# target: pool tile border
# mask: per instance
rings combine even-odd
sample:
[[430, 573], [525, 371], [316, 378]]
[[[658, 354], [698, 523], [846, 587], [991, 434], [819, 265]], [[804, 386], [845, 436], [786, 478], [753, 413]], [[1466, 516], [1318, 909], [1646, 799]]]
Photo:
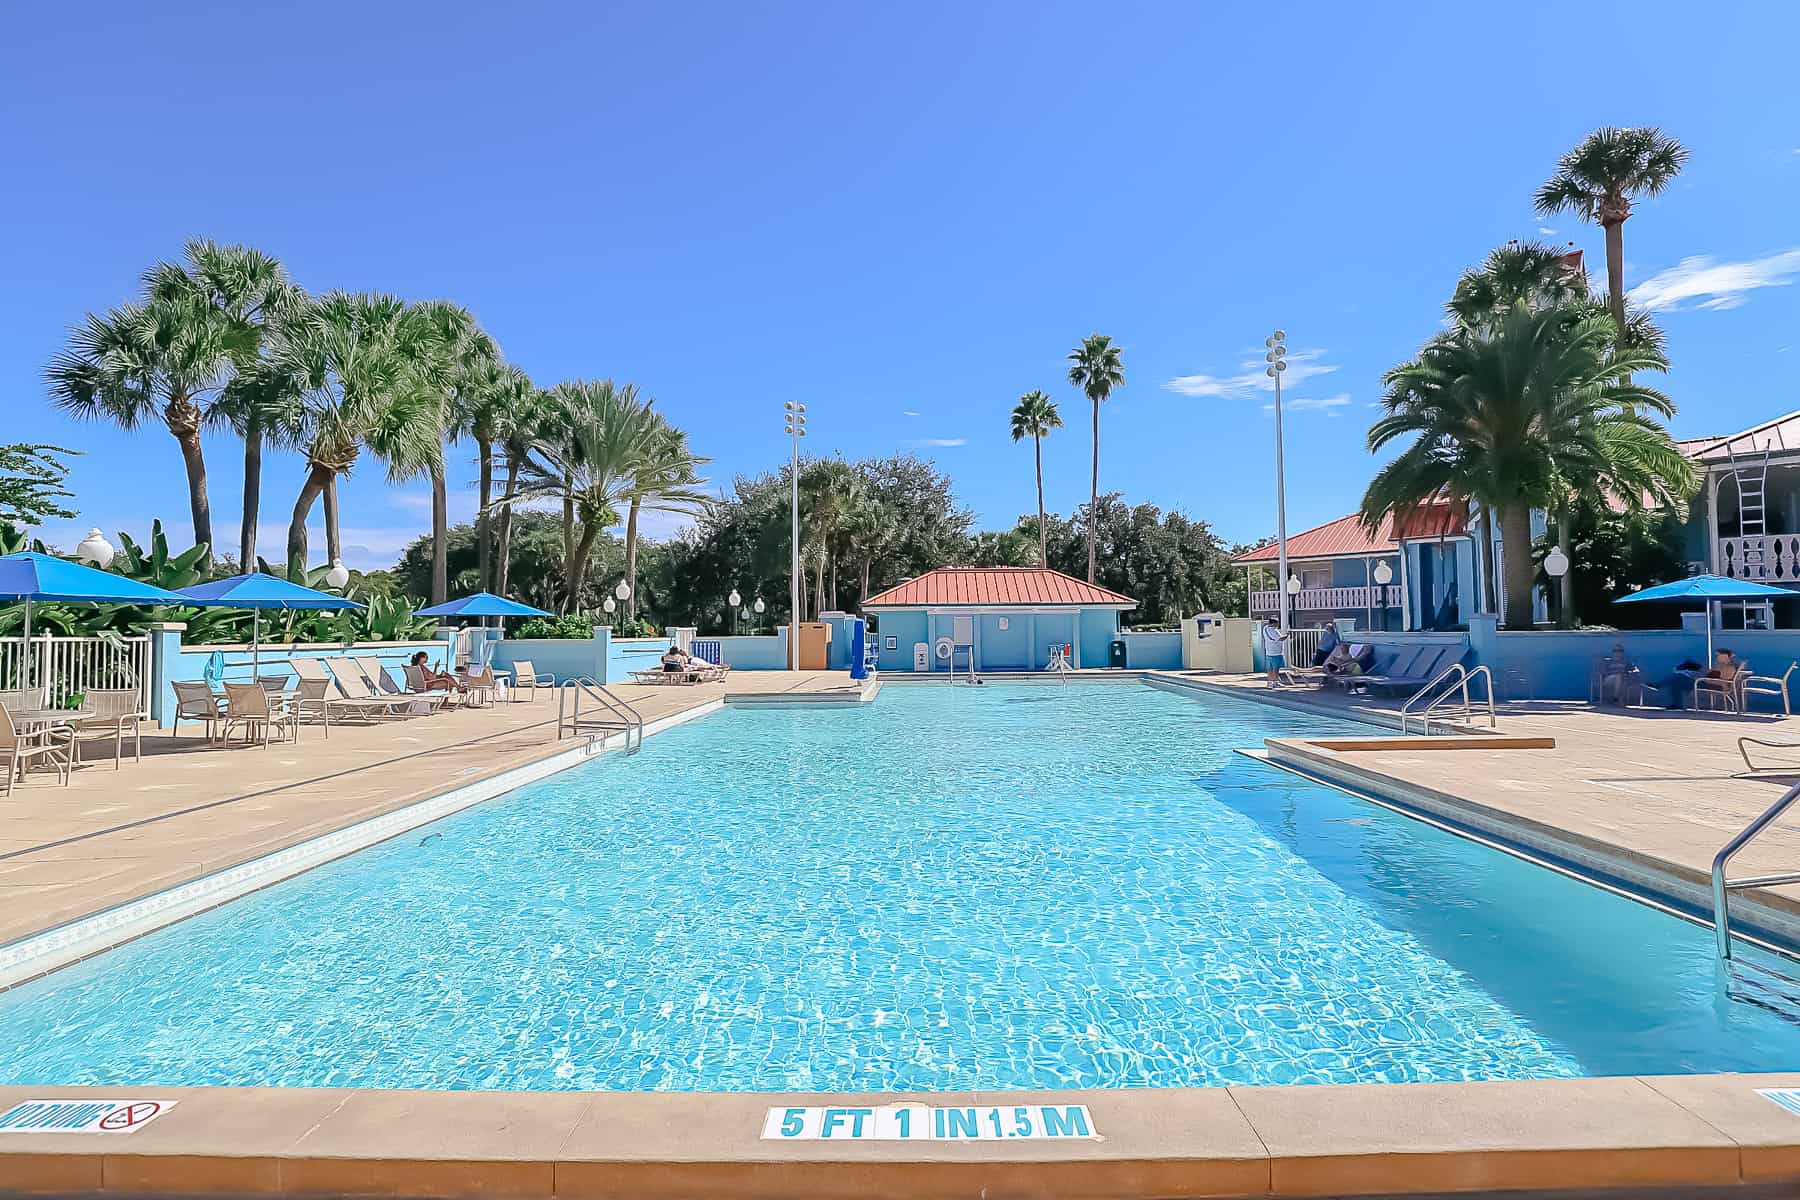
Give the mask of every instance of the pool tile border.
[[[417, 802], [217, 872], [213, 872], [79, 920], [0, 946], [0, 992], [217, 906], [581, 764], [605, 752], [622, 750], [626, 735], [615, 733], [542, 757], [486, 779], [459, 785]], [[646, 723], [643, 732], [646, 737], [722, 710], [723, 700], [715, 700]]]
[[[512, 1093], [231, 1088], [105, 1088], [106, 1095], [177, 1098], [178, 1108], [134, 1134], [0, 1134], [0, 1193], [17, 1194], [511, 1197], [727, 1197], [891, 1200], [919, 1196], [1080, 1196], [1135, 1200], [1172, 1196], [1384, 1196], [1586, 1189], [1736, 1189], [1800, 1183], [1800, 1118], [1755, 1094], [1757, 1088], [1800, 1085], [1800, 1074], [1601, 1078], [1471, 1083], [832, 1096], [741, 1093]], [[926, 1099], [939, 1104], [1084, 1103], [1091, 1109], [1100, 1137], [1054, 1142], [769, 1142], [759, 1137], [765, 1108], [793, 1104], [876, 1104]], [[24, 1098], [99, 1095], [98, 1089], [0, 1087], [0, 1109]]]

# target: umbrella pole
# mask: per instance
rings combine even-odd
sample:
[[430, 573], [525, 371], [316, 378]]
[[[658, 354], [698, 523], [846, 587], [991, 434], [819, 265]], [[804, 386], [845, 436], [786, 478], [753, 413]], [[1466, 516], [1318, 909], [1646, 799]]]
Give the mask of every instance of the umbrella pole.
[[252, 682], [260, 686], [260, 664], [259, 660], [260, 640], [260, 609], [253, 609], [253, 641]]
[[31, 627], [32, 601], [28, 595], [24, 600], [23, 633], [23, 659], [22, 663], [23, 689], [27, 692], [31, 690], [32, 658]]

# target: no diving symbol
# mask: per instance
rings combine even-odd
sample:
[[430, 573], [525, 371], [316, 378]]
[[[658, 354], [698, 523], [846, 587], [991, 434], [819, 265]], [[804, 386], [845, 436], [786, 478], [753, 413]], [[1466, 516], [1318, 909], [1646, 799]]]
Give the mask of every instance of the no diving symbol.
[[108, 1132], [121, 1132], [131, 1130], [158, 1116], [164, 1109], [161, 1101], [140, 1101], [125, 1104], [101, 1118], [97, 1127]]

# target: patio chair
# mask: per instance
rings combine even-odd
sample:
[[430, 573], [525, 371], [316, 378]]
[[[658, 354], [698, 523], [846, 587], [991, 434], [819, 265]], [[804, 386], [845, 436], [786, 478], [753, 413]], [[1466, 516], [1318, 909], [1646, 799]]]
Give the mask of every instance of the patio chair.
[[515, 700], [523, 698], [521, 694], [528, 688], [531, 692], [531, 699], [535, 700], [535, 691], [541, 687], [553, 688], [556, 683], [556, 676], [551, 673], [537, 671], [533, 663], [528, 660], [515, 660], [511, 665], [512, 685]]
[[0, 706], [11, 711], [31, 710], [43, 707], [44, 695], [40, 689], [17, 689], [13, 690], [0, 690]]
[[297, 738], [297, 726], [294, 712], [281, 700], [273, 697], [258, 684], [225, 683], [226, 700], [221, 740], [228, 742], [234, 729], [243, 728], [247, 743], [255, 741], [259, 732], [264, 747], [269, 746], [278, 730], [286, 730], [288, 741]]
[[403, 694], [415, 698], [419, 703], [429, 704], [432, 710], [436, 711], [447, 707], [460, 698], [458, 690], [432, 686], [428, 681], [423, 668], [409, 663], [403, 666], [406, 688]]
[[92, 710], [95, 715], [84, 719], [69, 730], [73, 761], [80, 762], [80, 744], [84, 741], [110, 737], [114, 743], [115, 770], [120, 769], [122, 762], [123, 740], [128, 734], [134, 738], [134, 761], [141, 761], [141, 722], [149, 715], [141, 711], [141, 692], [135, 688], [119, 689], [90, 689], [84, 693], [83, 707]]
[[1779, 676], [1752, 675], [1744, 671], [1739, 691], [1746, 708], [1749, 695], [1767, 695], [1779, 697], [1784, 715], [1791, 715], [1789, 683], [1796, 669], [1800, 669], [1800, 660], [1790, 662], [1790, 666]]
[[1340, 686], [1350, 690], [1355, 690], [1370, 679], [1383, 678], [1410, 671], [1427, 648], [1423, 646], [1403, 646], [1396, 649], [1394, 655], [1383, 663], [1377, 650], [1377, 657], [1370, 662], [1368, 670], [1358, 675], [1328, 676], [1323, 679], [1324, 686]]
[[57, 770], [62, 784], [68, 786], [71, 761], [66, 743], [52, 738], [50, 728], [21, 733], [6, 708], [0, 708], [0, 757], [6, 760], [6, 779], [4, 795], [10, 796], [15, 780], [23, 783], [26, 769], [34, 762], [46, 762]]
[[454, 697], [438, 690], [424, 691], [414, 688], [412, 675], [409, 668], [403, 664], [401, 672], [406, 686], [396, 683], [380, 660], [372, 656], [359, 656], [351, 659], [351, 663], [369, 683], [371, 695], [394, 702], [407, 701], [411, 704], [410, 711], [421, 712], [420, 704], [429, 704], [431, 711], [441, 708]]
[[170, 737], [175, 736], [183, 719], [205, 722], [207, 738], [212, 739], [215, 735], [215, 727], [222, 718], [222, 698], [211, 690], [210, 685], [203, 681], [175, 681], [171, 684], [176, 696], [176, 706], [171, 720]]
[[473, 705], [487, 704], [493, 702], [497, 688], [497, 681], [491, 668], [483, 666], [467, 668], [456, 676], [466, 690], [465, 703]]
[[1746, 661], [1741, 660], [1736, 663], [1736, 670], [1728, 677], [1699, 676], [1694, 680], [1692, 700], [1694, 708], [1710, 710], [1716, 699], [1725, 711], [1743, 712], [1745, 707], [1744, 689], [1749, 676], [1750, 664]]

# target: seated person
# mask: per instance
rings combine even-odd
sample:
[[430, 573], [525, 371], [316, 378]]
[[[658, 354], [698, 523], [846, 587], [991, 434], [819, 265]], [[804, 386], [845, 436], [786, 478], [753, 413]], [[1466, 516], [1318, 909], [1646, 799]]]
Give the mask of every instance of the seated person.
[[1362, 666], [1354, 656], [1348, 643], [1339, 641], [1329, 652], [1323, 661], [1322, 665], [1326, 675], [1358, 675], [1362, 673]]
[[661, 658], [662, 670], [666, 673], [681, 673], [696, 669], [693, 664], [698, 661], [693, 659], [672, 642]]
[[1729, 684], [1736, 679], [1743, 668], [1731, 650], [1721, 647], [1716, 652], [1713, 668], [1701, 672], [1698, 664], [1689, 659], [1677, 667], [1674, 677], [1666, 685], [1670, 694], [1669, 709], [1684, 709], [1689, 699], [1694, 693], [1696, 680], [1716, 680]]
[[1326, 665], [1330, 656], [1342, 643], [1335, 625], [1328, 625], [1321, 635], [1318, 646], [1313, 656], [1312, 663], [1313, 667], [1321, 667]]
[[427, 690], [449, 690], [466, 691], [466, 686], [454, 677], [448, 674], [434, 670], [429, 664], [427, 654], [422, 651], [413, 654], [409, 664], [419, 670], [423, 686]]

